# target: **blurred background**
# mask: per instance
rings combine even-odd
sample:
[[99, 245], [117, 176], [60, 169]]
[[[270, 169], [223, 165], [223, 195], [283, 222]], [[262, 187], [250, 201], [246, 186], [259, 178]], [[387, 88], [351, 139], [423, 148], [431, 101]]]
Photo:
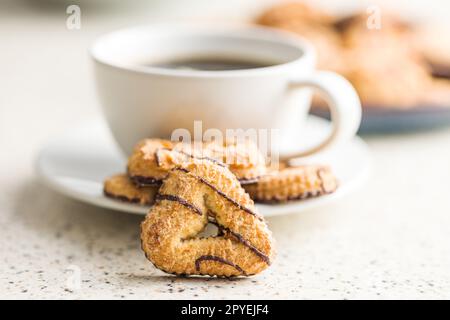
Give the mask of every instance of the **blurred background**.
[[[48, 108], [56, 118], [76, 120], [99, 112], [91, 74], [91, 66], [88, 54], [88, 47], [99, 34], [127, 26], [145, 24], [159, 21], [182, 20], [231, 22], [236, 21], [253, 21], [273, 6], [287, 1], [267, 0], [132, 0], [128, 1], [108, 0], [63, 1], [53, 0], [1, 0], [0, 5], [0, 20], [2, 24], [0, 31], [2, 42], [0, 65], [2, 72], [0, 76], [2, 86], [0, 128], [2, 137], [8, 135], [2, 121], [15, 121], [27, 127], [38, 135], [40, 125], [33, 119], [24, 119], [21, 112], [7, 112], [12, 109], [26, 112], [33, 108]], [[445, 41], [443, 34], [448, 34], [449, 23], [450, 3], [445, 0], [360, 1], [352, 0], [338, 1], [322, 0], [320, 1], [303, 1], [314, 8], [319, 7], [338, 17], [357, 12], [365, 13], [366, 9], [375, 4], [420, 25], [432, 26], [438, 25], [439, 32], [433, 37]], [[67, 7], [74, 4], [79, 5], [81, 10], [81, 29], [69, 30], [66, 26], [66, 21], [69, 16], [66, 12]], [[55, 126], [65, 126], [64, 120]]]

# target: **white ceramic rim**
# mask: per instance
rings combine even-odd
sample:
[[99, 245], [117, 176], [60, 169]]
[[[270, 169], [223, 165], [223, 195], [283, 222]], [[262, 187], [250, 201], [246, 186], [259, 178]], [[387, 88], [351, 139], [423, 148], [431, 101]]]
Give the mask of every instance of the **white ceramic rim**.
[[[205, 78], [217, 78], [258, 76], [273, 73], [278, 73], [289, 72], [295, 68], [294, 70], [304, 65], [306, 69], [311, 69], [311, 65], [315, 68], [316, 55], [314, 47], [306, 40], [289, 32], [271, 28], [252, 25], [218, 25], [218, 26], [206, 24], [178, 24], [174, 23], [170, 24], [156, 24], [133, 27], [122, 29], [108, 33], [97, 38], [90, 48], [90, 55], [95, 62], [117, 69], [151, 75], [178, 77]], [[249, 39], [270, 42], [276, 45], [289, 46], [293, 49], [299, 51], [299, 56], [291, 61], [270, 66], [258, 68], [241, 70], [207, 71], [205, 70], [177, 70], [158, 67], [145, 66], [115, 62], [107, 58], [108, 53], [101, 49], [107, 41], [115, 41], [114, 38], [120, 38], [127, 34], [131, 35], [142, 34], [144, 31], [149, 32], [170, 33], [193, 36], [223, 36], [232, 37], [238, 39]]]
[[[86, 193], [85, 189], [81, 192], [73, 187], [69, 187], [60, 181], [67, 179], [72, 180], [78, 180], [78, 177], [67, 177], [62, 174], [58, 175], [48, 171], [45, 162], [48, 152], [62, 143], [67, 144], [67, 136], [69, 133], [69, 141], [73, 143], [72, 139], [75, 131], [78, 140], [80, 130], [91, 129], [100, 125], [99, 119], [92, 119], [85, 123], [73, 127], [68, 131], [63, 131], [58, 136], [47, 143], [39, 152], [34, 164], [37, 175], [40, 181], [53, 190], [66, 196], [95, 206], [123, 212], [141, 215], [147, 213], [150, 207], [122, 202], [105, 197], [102, 192], [98, 192], [94, 195]], [[311, 209], [317, 208], [348, 195], [353, 191], [363, 186], [372, 173], [373, 167], [371, 152], [367, 144], [360, 137], [356, 136], [350, 140], [348, 146], [351, 150], [345, 149], [343, 153], [357, 149], [358, 158], [362, 157], [363, 161], [358, 162], [363, 166], [358, 170], [351, 169], [353, 173], [358, 172], [357, 176], [345, 180], [334, 193], [319, 197], [273, 205], [263, 204], [256, 204], [259, 212], [268, 217], [297, 213]], [[321, 119], [315, 116], [309, 115], [309, 121], [314, 121], [316, 127], [328, 126], [327, 120]], [[95, 185], [101, 183], [87, 179], [88, 183]], [[96, 134], [95, 139], [103, 135]], [[102, 185], [97, 189], [102, 191]], [[339, 172], [336, 173], [340, 179]], [[103, 130], [107, 131], [106, 126]]]

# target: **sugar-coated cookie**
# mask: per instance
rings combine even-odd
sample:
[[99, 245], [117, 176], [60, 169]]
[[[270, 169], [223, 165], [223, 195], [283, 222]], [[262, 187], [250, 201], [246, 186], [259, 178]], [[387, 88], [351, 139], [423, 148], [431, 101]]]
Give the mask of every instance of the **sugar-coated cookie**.
[[274, 170], [266, 176], [260, 179], [257, 183], [244, 186], [245, 190], [249, 193], [250, 197], [256, 202], [267, 203], [278, 203], [293, 200], [298, 200], [315, 197], [334, 192], [337, 187], [337, 181], [329, 168], [324, 166], [307, 165], [309, 166], [284, 167], [278, 170]]
[[132, 183], [126, 174], [119, 174], [111, 177], [105, 180], [104, 185], [104, 194], [108, 197], [126, 202], [137, 203], [143, 205], [150, 205], [154, 203], [154, 199], [156, 194], [158, 190], [158, 187], [138, 187]]
[[[141, 225], [141, 236], [142, 248], [147, 258], [158, 268], [168, 273], [180, 275], [204, 275], [230, 277], [235, 276], [247, 276], [259, 273], [268, 267], [274, 256], [274, 250], [272, 237], [263, 218], [257, 212], [254, 204], [233, 173], [226, 168], [212, 161], [195, 159], [193, 161], [172, 169], [160, 188], [156, 202]], [[196, 237], [206, 226], [210, 220], [217, 225], [221, 235], [204, 238]]]
[[255, 182], [258, 178], [266, 173], [266, 167], [264, 158], [254, 143], [247, 141], [237, 143], [228, 141], [221, 144], [213, 142], [196, 143], [190, 144], [159, 139], [147, 139], [138, 143], [128, 161], [128, 174], [131, 180], [138, 185], [144, 186], [161, 184], [162, 180], [166, 177], [169, 171], [173, 168], [194, 159], [209, 159], [226, 166], [235, 174], [242, 184]]

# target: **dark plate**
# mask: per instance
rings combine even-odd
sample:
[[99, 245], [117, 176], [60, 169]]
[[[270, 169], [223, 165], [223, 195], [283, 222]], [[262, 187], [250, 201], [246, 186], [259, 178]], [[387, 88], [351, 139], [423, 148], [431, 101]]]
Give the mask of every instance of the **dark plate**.
[[[420, 106], [406, 109], [382, 107], [364, 107], [361, 125], [359, 131], [360, 134], [379, 133], [392, 133], [414, 131], [435, 129], [441, 127], [450, 126], [450, 106], [446, 107], [438, 106]], [[311, 113], [318, 116], [329, 119], [329, 112], [321, 108], [313, 108]]]

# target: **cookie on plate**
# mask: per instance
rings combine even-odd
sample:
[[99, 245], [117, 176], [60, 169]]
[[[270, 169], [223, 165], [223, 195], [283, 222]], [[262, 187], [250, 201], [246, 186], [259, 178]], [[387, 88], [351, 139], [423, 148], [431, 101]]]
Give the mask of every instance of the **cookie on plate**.
[[107, 197], [119, 200], [125, 202], [134, 203], [144, 205], [153, 205], [158, 189], [158, 187], [138, 187], [132, 183], [126, 174], [117, 174], [105, 180], [104, 185], [104, 193]]
[[[247, 276], [259, 273], [269, 266], [274, 256], [274, 249], [272, 236], [264, 220], [258, 213], [253, 202], [244, 190], [234, 174], [225, 167], [206, 159], [195, 159], [170, 170], [159, 191], [156, 202], [141, 225], [141, 238], [142, 248], [146, 256], [156, 267], [165, 272], [180, 275], [206, 275], [224, 277]], [[211, 220], [219, 227], [220, 232], [217, 236], [205, 237], [197, 237]]]
[[431, 25], [419, 27], [415, 35], [415, 45], [417, 50], [423, 57], [428, 64], [434, 77], [439, 78], [450, 79], [450, 41], [449, 37], [444, 37], [441, 35], [450, 33], [450, 27], [446, 25]]
[[306, 24], [331, 24], [335, 21], [334, 17], [329, 14], [325, 11], [308, 5], [304, 3], [296, 2], [291, 2], [278, 5], [268, 9], [263, 14], [258, 17], [256, 22], [263, 25], [275, 27], [279, 26], [281, 24], [293, 22], [302, 22]]
[[420, 102], [422, 94], [430, 85], [431, 77], [427, 66], [413, 44], [413, 29], [408, 23], [403, 21], [393, 14], [383, 13], [380, 28], [368, 28], [368, 14], [360, 13], [341, 20], [336, 26], [342, 36], [342, 43], [345, 48], [344, 58], [347, 66], [346, 70], [343, 74], [355, 87], [365, 107], [383, 107], [408, 108], [417, 106]]
[[136, 185], [145, 186], [160, 185], [170, 170], [194, 159], [209, 159], [214, 161], [219, 165], [227, 166], [236, 176], [242, 184], [251, 183], [255, 182], [258, 178], [266, 173], [266, 167], [265, 160], [255, 144], [249, 141], [237, 142], [227, 141], [222, 144], [214, 142], [203, 142], [190, 144], [159, 139], [146, 139], [138, 143], [129, 159], [127, 171], [130, 178]]
[[254, 184], [244, 186], [244, 188], [250, 196], [255, 202], [266, 203], [280, 203], [295, 200], [299, 200], [316, 197], [334, 192], [337, 189], [338, 183], [330, 168], [325, 166], [306, 165], [304, 166], [286, 167], [274, 170]]
[[317, 50], [318, 58], [318, 68], [340, 72], [347, 65], [341, 61], [341, 40], [339, 34], [333, 27], [335, 19], [325, 11], [309, 6], [303, 3], [294, 2], [278, 5], [268, 10], [257, 19], [256, 23], [266, 26], [272, 27], [292, 32], [306, 39], [312, 43]]

